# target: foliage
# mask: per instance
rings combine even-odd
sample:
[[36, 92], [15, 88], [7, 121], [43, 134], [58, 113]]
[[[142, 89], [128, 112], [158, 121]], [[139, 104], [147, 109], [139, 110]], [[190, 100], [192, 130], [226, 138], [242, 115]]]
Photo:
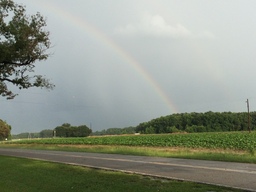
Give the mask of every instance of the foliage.
[[7, 123], [2, 120], [0, 120], [0, 140], [4, 140], [10, 137], [11, 126], [7, 124]]
[[[158, 133], [171, 133], [178, 130], [181, 132], [187, 132], [191, 133], [196, 132], [210, 132], [233, 131], [241, 131], [248, 130], [248, 122], [247, 113], [240, 113], [224, 112], [222, 113], [209, 111], [205, 113], [188, 113], [174, 114], [150, 120], [151, 121], [140, 123], [136, 128], [136, 132], [147, 134]], [[256, 126], [256, 112], [251, 112], [250, 115], [251, 129], [253, 130]]]
[[174, 126], [170, 126], [172, 127], [167, 127], [167, 131], [170, 133], [175, 133], [182, 132]]
[[187, 126], [185, 130], [185, 132], [191, 133], [198, 132], [206, 132], [206, 127], [201, 125], [202, 126], [195, 125], [191, 125], [193, 126]]
[[84, 137], [89, 136], [92, 132], [91, 128], [90, 130], [86, 125], [74, 126], [69, 125], [71, 124], [66, 123], [62, 124], [64, 125], [58, 126], [53, 130], [56, 131], [56, 136], [59, 137]]
[[130, 134], [134, 134], [135, 132], [135, 127], [126, 127], [124, 128], [110, 128], [106, 130], [105, 129], [101, 131], [97, 131], [92, 133], [92, 135], [115, 135]]
[[154, 134], [155, 132], [155, 128], [152, 126], [150, 126], [146, 128], [145, 133], [148, 134]]
[[44, 129], [46, 130], [42, 130], [39, 134], [39, 137], [42, 138], [52, 138], [53, 136], [53, 130], [48, 129]]
[[195, 148], [218, 149], [222, 149], [243, 150], [251, 152], [256, 150], [256, 132], [254, 131], [250, 133], [244, 132], [214, 132], [208, 133], [174, 134], [135, 135], [117, 136], [92, 137], [80, 138], [49, 139], [35, 140], [25, 140], [10, 142], [8, 143], [23, 144], [69, 144], [100, 145], [113, 145], [136, 146], [164, 147], [176, 147]]
[[45, 31], [46, 21], [38, 12], [34, 15], [27, 15], [24, 6], [16, 4], [11, 0], [0, 0], [0, 74], [0, 95], [9, 99], [13, 98], [18, 94], [14, 94], [7, 85], [8, 83], [18, 87], [20, 89], [26, 89], [32, 87], [38, 87], [50, 89], [54, 87], [50, 82], [41, 75], [30, 75], [34, 72], [35, 62], [38, 61], [46, 60], [49, 55], [46, 51], [50, 48], [49, 32]]

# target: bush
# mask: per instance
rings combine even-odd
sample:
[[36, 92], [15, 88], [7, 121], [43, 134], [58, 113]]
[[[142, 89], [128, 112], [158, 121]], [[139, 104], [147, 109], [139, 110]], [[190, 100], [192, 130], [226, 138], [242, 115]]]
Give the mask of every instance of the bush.
[[167, 127], [168, 134], [169, 133], [177, 133], [181, 131], [174, 126], [171, 127]]

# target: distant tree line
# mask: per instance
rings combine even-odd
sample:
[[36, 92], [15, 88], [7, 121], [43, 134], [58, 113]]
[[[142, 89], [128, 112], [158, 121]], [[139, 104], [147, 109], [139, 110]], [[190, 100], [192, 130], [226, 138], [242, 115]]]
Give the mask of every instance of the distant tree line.
[[[135, 128], [136, 132], [144, 134], [172, 133], [175, 132], [186, 132], [190, 133], [195, 132], [210, 132], [233, 131], [241, 131], [248, 130], [248, 113], [220, 112], [214, 112], [210, 111], [205, 113], [195, 113], [197, 112], [190, 113], [186, 113], [174, 114], [166, 116], [153, 119], [147, 122], [141, 123]], [[256, 126], [256, 112], [250, 112], [250, 126], [251, 130], [254, 130]]]
[[86, 125], [75, 126], [71, 126], [69, 123], [65, 123], [60, 126], [55, 127], [57, 128], [51, 129], [45, 129], [41, 131], [38, 133], [31, 133], [25, 132], [27, 133], [21, 133], [16, 135], [12, 135], [12, 139], [23, 139], [44, 138], [53, 138], [54, 136], [59, 137], [84, 137], [89, 136], [92, 132], [91, 128], [90, 130]]
[[72, 126], [68, 123], [65, 123], [60, 126], [57, 126], [54, 130], [56, 138], [57, 137], [84, 137], [89, 136], [92, 132], [92, 130], [85, 125], [76, 126]]
[[94, 132], [86, 126], [85, 125], [77, 126], [72, 126], [67, 123], [65, 123], [53, 129], [45, 129], [38, 133], [31, 133], [25, 132], [27, 133], [21, 133], [16, 135], [12, 135], [12, 139], [21, 139], [26, 138], [24, 139], [41, 138], [51, 138], [55, 136], [58, 137], [85, 137], [91, 135], [99, 136], [102, 135], [115, 135], [130, 134], [134, 134], [135, 132], [135, 127], [115, 128], [110, 128], [105, 130], [99, 131]]
[[35, 133], [23, 132], [25, 133], [15, 134], [11, 136], [13, 140], [14, 139], [26, 139], [39, 138], [40, 137], [40, 133]]
[[[39, 133], [21, 133], [21, 134], [12, 136], [12, 138], [46, 138], [53, 137], [55, 132], [55, 137], [85, 137], [91, 135], [113, 135], [132, 134], [136, 133], [147, 134], [172, 133], [181, 132], [186, 132], [190, 133], [197, 132], [206, 132], [239, 131], [244, 131], [248, 130], [248, 114], [245, 112], [236, 113], [232, 112], [216, 112], [208, 111], [210, 112], [200, 113], [193, 112], [191, 113], [184, 113], [174, 114], [150, 120], [151, 121], [140, 123], [137, 127], [114, 128], [105, 129], [101, 131], [94, 132], [85, 125], [75, 126], [65, 123], [60, 126], [57, 126], [54, 130], [49, 129], [43, 130]], [[256, 130], [256, 112], [250, 112], [250, 130]]]
[[97, 131], [92, 133], [92, 135], [116, 135], [129, 134], [133, 134], [137, 131], [135, 131], [135, 127], [127, 127], [123, 128], [109, 128], [105, 130], [105, 129], [101, 131]]

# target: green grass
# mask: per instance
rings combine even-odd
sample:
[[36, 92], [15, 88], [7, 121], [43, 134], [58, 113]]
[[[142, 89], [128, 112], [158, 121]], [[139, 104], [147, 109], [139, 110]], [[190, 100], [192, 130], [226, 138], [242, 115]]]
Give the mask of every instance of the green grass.
[[105, 171], [92, 169], [81, 167], [41, 161], [10, 157], [0, 156], [0, 167], [1, 173], [0, 186], [1, 192], [8, 192], [12, 191], [23, 192], [41, 192], [52, 191], [59, 192], [81, 191], [92, 192], [112, 192], [119, 191], [133, 192], [140, 191], [154, 192], [159, 191], [163, 192], [167, 191], [178, 192], [210, 192], [208, 191], [217, 192], [238, 192], [243, 190], [239, 190], [216, 186], [195, 183], [182, 181], [167, 180], [163, 180], [150, 177], [128, 174], [117, 172]]

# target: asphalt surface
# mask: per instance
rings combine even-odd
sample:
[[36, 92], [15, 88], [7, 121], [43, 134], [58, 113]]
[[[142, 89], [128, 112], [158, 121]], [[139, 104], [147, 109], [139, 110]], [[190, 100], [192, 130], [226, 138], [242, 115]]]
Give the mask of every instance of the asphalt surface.
[[173, 158], [146, 157], [142, 156], [121, 155], [111, 154], [105, 154], [77, 152], [46, 151], [36, 150], [14, 149], [0, 149], [0, 155], [8, 156], [23, 157], [33, 159], [49, 161], [95, 168], [133, 173], [158, 177], [172, 179], [183, 180], [218, 185], [242, 189], [249, 191], [256, 191], [256, 164], [221, 162], [198, 160], [192, 160]]

